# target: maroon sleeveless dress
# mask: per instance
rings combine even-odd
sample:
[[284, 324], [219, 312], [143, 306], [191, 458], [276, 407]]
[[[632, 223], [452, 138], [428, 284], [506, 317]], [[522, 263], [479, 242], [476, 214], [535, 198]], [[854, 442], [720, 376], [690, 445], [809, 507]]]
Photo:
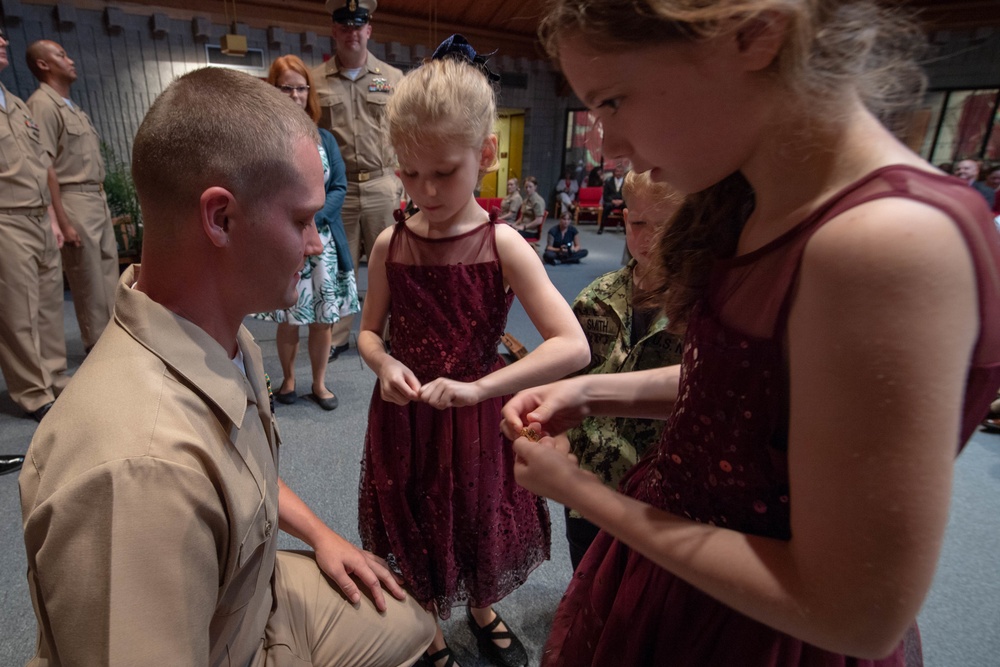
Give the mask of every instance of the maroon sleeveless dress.
[[[378, 382], [371, 397], [359, 495], [359, 530], [365, 548], [387, 559], [401, 573], [410, 592], [428, 611], [436, 607], [441, 618], [449, 618], [451, 607], [465, 599], [478, 608], [497, 602], [521, 585], [533, 569], [550, 556], [550, 523], [545, 501], [515, 484], [512, 448], [500, 432], [501, 407], [511, 396], [496, 397], [471, 406], [438, 410], [418, 401], [402, 407], [382, 400]], [[390, 294], [391, 354], [412, 370], [422, 384], [440, 377], [472, 382], [505, 365], [497, 350], [514, 294], [505, 289], [492, 221], [459, 236], [439, 239], [421, 238], [400, 221], [394, 228], [385, 264]]]
[[[750, 534], [785, 540], [790, 538], [790, 505], [787, 457], [789, 406], [788, 370], [781, 345], [804, 247], [813, 233], [829, 219], [864, 202], [888, 196], [925, 202], [951, 216], [966, 240], [978, 278], [981, 332], [969, 373], [961, 432], [956, 434], [956, 454], [985, 414], [1000, 382], [1000, 237], [980, 195], [961, 181], [900, 165], [877, 170], [840, 192], [806, 220], [771, 243], [751, 253], [717, 262], [706, 296], [693, 311], [685, 342], [678, 398], [658, 447], [637, 464], [619, 486], [623, 493], [677, 515]], [[543, 666], [648, 666], [693, 667], [904, 666], [906, 657], [903, 643], [886, 659], [873, 661], [850, 658], [820, 649], [744, 616], [641, 556], [602, 531], [582, 561], [561, 603], [543, 657]]]

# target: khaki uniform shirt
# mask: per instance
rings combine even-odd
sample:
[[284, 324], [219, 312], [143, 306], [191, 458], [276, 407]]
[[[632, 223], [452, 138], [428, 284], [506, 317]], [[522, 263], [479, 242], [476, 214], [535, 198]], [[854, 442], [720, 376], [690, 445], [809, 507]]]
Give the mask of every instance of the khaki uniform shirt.
[[501, 217], [508, 218], [512, 220], [517, 218], [520, 212], [522, 205], [522, 198], [519, 193], [515, 192], [503, 198], [501, 204]]
[[543, 198], [536, 191], [526, 199], [523, 204], [522, 218], [522, 222], [532, 222], [543, 217], [545, 210], [545, 203]]
[[[581, 292], [574, 301], [573, 308], [588, 340], [592, 354], [591, 364], [580, 372], [593, 374], [637, 371], [674, 365], [681, 362], [682, 342], [680, 338], [666, 331], [667, 319], [664, 315], [654, 316], [646, 331], [638, 334], [636, 344], [632, 345], [634, 318], [632, 303], [634, 288], [633, 273], [636, 262], [632, 260], [626, 267], [599, 277]], [[567, 432], [572, 451], [578, 457], [581, 468], [593, 472], [608, 486], [616, 489], [622, 477], [646, 452], [658, 443], [665, 422], [661, 420], [599, 416], [585, 418], [582, 423]], [[570, 516], [579, 518], [579, 514], [573, 509]]]
[[71, 108], [62, 96], [46, 83], [41, 83], [39, 88], [28, 98], [27, 103], [40, 129], [42, 146], [51, 158], [58, 182], [62, 185], [77, 184], [104, 184], [105, 168], [100, 152], [100, 137], [86, 113], [75, 102]]
[[390, 95], [403, 76], [400, 70], [381, 61], [369, 53], [357, 80], [352, 81], [340, 69], [335, 57], [312, 71], [321, 109], [319, 126], [332, 132], [337, 139], [350, 181], [356, 182], [358, 173], [395, 169], [396, 157], [389, 141], [386, 108]]
[[278, 522], [277, 438], [259, 349], [244, 327], [237, 334], [247, 373], [245, 377], [223, 348], [203, 330], [131, 288], [139, 269], [129, 267], [117, 287], [115, 318], [35, 434], [19, 479], [30, 591], [38, 623], [38, 650], [30, 665], [247, 665], [261, 649], [271, 605]]
[[27, 105], [1, 85], [7, 108], [0, 108], [0, 209], [34, 207], [46, 207], [51, 203], [47, 182], [47, 163], [43, 158], [44, 153], [39, 126], [35, 122]]

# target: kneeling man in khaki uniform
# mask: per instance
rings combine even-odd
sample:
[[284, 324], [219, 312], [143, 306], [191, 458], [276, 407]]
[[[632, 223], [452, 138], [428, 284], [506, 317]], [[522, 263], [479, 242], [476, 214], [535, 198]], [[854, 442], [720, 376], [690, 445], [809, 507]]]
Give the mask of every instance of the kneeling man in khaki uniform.
[[[419, 658], [434, 634], [434, 621], [402, 589], [381, 560], [353, 546], [323, 524], [277, 476], [281, 441], [272, 412], [259, 348], [241, 323], [245, 315], [288, 307], [296, 301], [297, 276], [306, 255], [321, 251], [313, 216], [324, 204], [323, 172], [314, 124], [285, 95], [251, 76], [220, 68], [205, 68], [176, 79], [151, 107], [134, 140], [132, 168], [145, 223], [142, 263], [129, 269], [117, 286], [114, 319], [34, 437], [19, 479], [30, 587], [40, 635], [33, 665], [409, 665]], [[278, 527], [308, 543], [315, 551], [295, 553], [276, 550]]]

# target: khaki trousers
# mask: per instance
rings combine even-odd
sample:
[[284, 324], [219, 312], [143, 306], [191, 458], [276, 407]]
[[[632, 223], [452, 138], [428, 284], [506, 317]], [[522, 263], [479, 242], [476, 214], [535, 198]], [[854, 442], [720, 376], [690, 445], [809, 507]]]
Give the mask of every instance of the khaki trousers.
[[[356, 276], [358, 271], [360, 258], [369, 253], [380, 233], [394, 223], [393, 211], [399, 209], [399, 195], [397, 187], [397, 181], [391, 173], [364, 183], [348, 182], [347, 190], [341, 214], [354, 265]], [[354, 314], [340, 319], [332, 328], [332, 343], [333, 347], [347, 343], [354, 318]]]
[[420, 657], [432, 640], [436, 630], [435, 620], [410, 597], [402, 602], [385, 593], [388, 608], [385, 613], [378, 612], [370, 598], [363, 596], [358, 605], [352, 605], [322, 573], [311, 553], [278, 550], [274, 577], [275, 605], [266, 629], [263, 647], [253, 664], [257, 667], [393, 667], [411, 665]]
[[113, 314], [115, 291], [119, 275], [117, 244], [104, 194], [100, 192], [62, 192], [62, 202], [67, 215], [79, 234], [81, 241], [81, 247], [64, 246], [61, 251], [63, 265], [69, 284], [84, 346], [88, 350], [94, 346]]
[[27, 412], [33, 412], [56, 398], [68, 382], [65, 337], [63, 326], [63, 287], [59, 253], [47, 214], [33, 216], [0, 214], [0, 367], [12, 399]]

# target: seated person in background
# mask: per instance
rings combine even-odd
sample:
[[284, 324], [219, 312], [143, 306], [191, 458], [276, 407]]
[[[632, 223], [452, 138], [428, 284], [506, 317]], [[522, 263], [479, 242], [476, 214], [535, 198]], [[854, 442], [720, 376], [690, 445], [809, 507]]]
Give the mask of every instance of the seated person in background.
[[550, 228], [547, 238], [547, 244], [543, 254], [543, 261], [548, 264], [567, 263], [577, 264], [582, 258], [587, 256], [588, 251], [580, 246], [578, 229], [571, 224], [572, 214], [569, 210], [564, 210], [557, 224]]
[[603, 172], [601, 165], [595, 164], [588, 174], [587, 179], [587, 187], [602, 187], [604, 183]]
[[954, 175], [963, 180], [983, 196], [992, 211], [996, 198], [996, 194], [994, 189], [979, 181], [980, 169], [980, 165], [978, 161], [973, 159], [963, 159], [956, 164]]
[[613, 176], [604, 182], [603, 199], [603, 217], [605, 221], [612, 212], [618, 211], [620, 212], [624, 205], [624, 198], [622, 192], [625, 174], [625, 166], [620, 162], [615, 164]]
[[989, 172], [985, 180], [986, 185], [994, 191], [994, 205], [992, 209], [995, 214], [1000, 214], [1000, 166], [994, 166]]
[[560, 211], [574, 210], [579, 188], [578, 182], [573, 177], [572, 170], [566, 169], [563, 178], [556, 184], [556, 197], [557, 201], [560, 205]]
[[512, 224], [518, 219], [522, 205], [522, 198], [519, 192], [517, 177], [512, 177], [507, 182], [507, 195], [502, 199], [499, 220]]
[[[684, 198], [667, 184], [652, 182], [648, 172], [626, 174], [623, 189], [626, 207], [623, 211], [626, 227], [626, 245], [633, 258], [622, 268], [597, 278], [576, 297], [573, 308], [590, 343], [592, 357], [590, 365], [579, 373], [593, 374], [626, 372], [670, 366], [681, 362], [682, 339], [666, 331], [667, 319], [661, 309], [633, 305], [647, 284], [657, 237], [681, 205]], [[567, 432], [571, 450], [578, 459], [581, 467], [594, 473], [608, 486], [616, 489], [621, 478], [643, 455], [659, 441], [664, 422], [660, 420], [601, 416], [591, 416]], [[566, 509], [566, 532], [574, 571], [600, 529], [574, 510]]]
[[[241, 322], [248, 314], [290, 307], [297, 299], [297, 277], [306, 257], [323, 251], [313, 218], [326, 201], [317, 126], [290, 98], [257, 78], [227, 69], [206, 66], [176, 79], [151, 106], [134, 139], [132, 170], [145, 225], [142, 264], [129, 267], [117, 285], [114, 318], [36, 432], [19, 480], [29, 585], [39, 630], [33, 665], [401, 665], [415, 662], [434, 636], [434, 620], [401, 588], [383, 560], [355, 547], [324, 524], [278, 476], [279, 439], [260, 349]], [[304, 541], [313, 551], [277, 551], [278, 528]]]
[[514, 227], [523, 237], [530, 239], [536, 239], [540, 236], [542, 223], [545, 211], [545, 203], [543, 199], [537, 192], [537, 178], [530, 176], [525, 179], [525, 191], [526, 197], [523, 204], [520, 218], [515, 222]]

